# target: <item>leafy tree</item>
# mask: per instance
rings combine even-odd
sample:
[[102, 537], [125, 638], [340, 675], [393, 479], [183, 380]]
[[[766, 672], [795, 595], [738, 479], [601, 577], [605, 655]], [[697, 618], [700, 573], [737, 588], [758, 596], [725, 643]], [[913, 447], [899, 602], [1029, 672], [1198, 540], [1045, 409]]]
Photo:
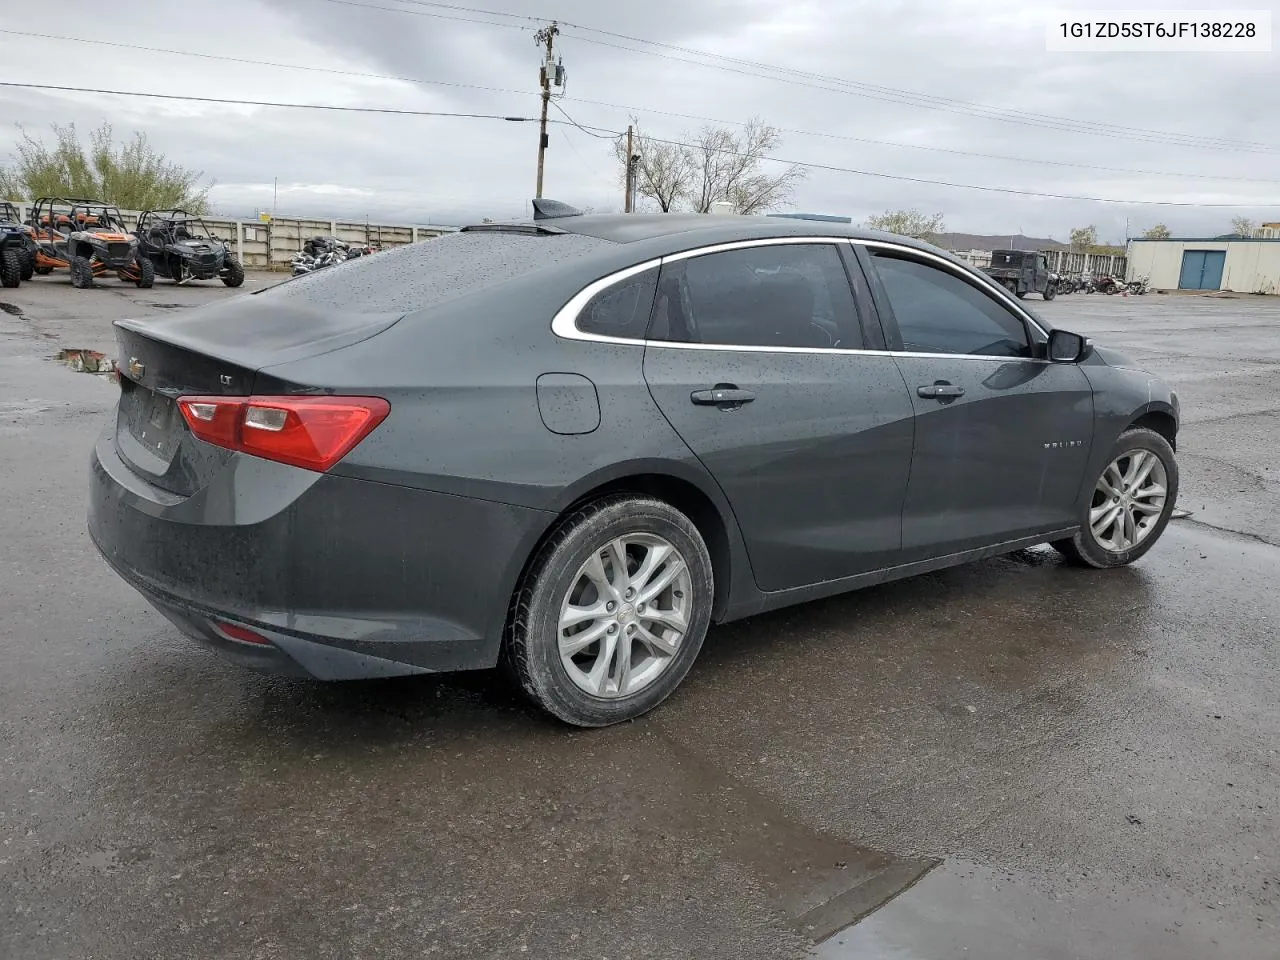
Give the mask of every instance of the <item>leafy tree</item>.
[[927, 215], [912, 209], [908, 210], [887, 211], [883, 214], [871, 216], [867, 220], [868, 228], [923, 240], [931, 240], [946, 230], [942, 213]]
[[[804, 169], [791, 164], [776, 174], [762, 171], [769, 152], [782, 143], [779, 130], [753, 118], [738, 132], [707, 124], [695, 134], [682, 136], [678, 142], [651, 137], [637, 132], [632, 146], [639, 158], [636, 167], [636, 193], [655, 202], [664, 213], [684, 209], [707, 214], [716, 202], [730, 202], [737, 214], [755, 214], [789, 203], [795, 186], [807, 175]], [[615, 142], [615, 154], [622, 165], [621, 179], [625, 183], [626, 137]]]
[[1162, 223], [1158, 223], [1145, 231], [1142, 235], [1144, 239], [1157, 239], [1155, 240], [1168, 239], [1172, 236], [1168, 227]]
[[1074, 228], [1070, 232], [1070, 242], [1072, 249], [1078, 252], [1091, 252], [1098, 244], [1096, 227], [1092, 225]]
[[1255, 225], [1254, 220], [1241, 216], [1232, 219], [1232, 232], [1244, 237], [1250, 237], [1254, 234]]
[[12, 166], [0, 168], [0, 195], [14, 199], [32, 199], [40, 196], [59, 195], [97, 199], [135, 210], [181, 207], [194, 213], [207, 214], [209, 184], [201, 185], [202, 171], [193, 171], [171, 162], [150, 144], [145, 133], [137, 131], [130, 140], [116, 144], [110, 123], [105, 123], [90, 134], [88, 149], [84, 146], [74, 125], [54, 125], [55, 143], [51, 146], [31, 135], [23, 128]]

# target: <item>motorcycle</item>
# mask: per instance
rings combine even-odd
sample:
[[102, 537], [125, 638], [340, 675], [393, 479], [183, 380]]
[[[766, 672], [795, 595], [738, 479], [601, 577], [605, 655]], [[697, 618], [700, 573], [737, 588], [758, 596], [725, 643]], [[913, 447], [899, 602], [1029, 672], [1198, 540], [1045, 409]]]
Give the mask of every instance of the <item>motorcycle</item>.
[[1096, 292], [1113, 295], [1124, 289], [1123, 285], [1114, 277], [1110, 275], [1104, 275], [1094, 280], [1094, 288]]
[[308, 273], [343, 262], [351, 258], [349, 245], [334, 237], [325, 237], [317, 236], [306, 241], [302, 251], [295, 255], [291, 263], [293, 276]]
[[1127, 286], [1129, 293], [1136, 295], [1143, 295], [1148, 293], [1150, 280], [1148, 275], [1142, 275], [1128, 282]]
[[1072, 294], [1075, 290], [1074, 282], [1068, 277], [1056, 274], [1050, 274], [1050, 280], [1056, 288], [1056, 293], [1060, 295]]

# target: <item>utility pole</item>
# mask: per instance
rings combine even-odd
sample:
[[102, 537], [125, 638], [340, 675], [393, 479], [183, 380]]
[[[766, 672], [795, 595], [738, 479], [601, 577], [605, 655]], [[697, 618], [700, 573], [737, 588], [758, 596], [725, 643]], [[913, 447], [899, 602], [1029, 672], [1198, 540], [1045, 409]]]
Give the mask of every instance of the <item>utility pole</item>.
[[543, 195], [544, 167], [544, 155], [549, 143], [547, 131], [548, 109], [551, 96], [551, 88], [553, 81], [557, 87], [563, 84], [563, 68], [554, 61], [554, 40], [559, 32], [557, 23], [553, 21], [549, 26], [541, 29], [535, 35], [534, 41], [537, 46], [545, 46], [545, 58], [540, 69], [541, 102], [541, 113], [537, 168], [536, 197], [541, 199]]
[[625, 190], [624, 213], [633, 213], [633, 206], [635, 171], [635, 165], [633, 143], [633, 125], [628, 125], [627, 136]]

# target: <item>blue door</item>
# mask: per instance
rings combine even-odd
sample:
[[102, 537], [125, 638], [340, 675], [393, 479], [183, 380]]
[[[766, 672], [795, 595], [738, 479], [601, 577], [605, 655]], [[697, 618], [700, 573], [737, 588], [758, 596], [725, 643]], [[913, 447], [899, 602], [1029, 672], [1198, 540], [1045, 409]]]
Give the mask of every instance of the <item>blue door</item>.
[[1225, 251], [1184, 250], [1179, 286], [1180, 289], [1220, 289], [1225, 261]]

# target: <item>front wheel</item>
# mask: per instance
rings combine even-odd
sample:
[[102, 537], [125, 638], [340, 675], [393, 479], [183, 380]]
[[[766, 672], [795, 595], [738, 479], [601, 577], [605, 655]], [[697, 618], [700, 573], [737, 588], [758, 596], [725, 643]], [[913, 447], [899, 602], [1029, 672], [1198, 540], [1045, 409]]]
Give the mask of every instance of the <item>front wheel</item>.
[[1057, 293], [1057, 289], [1056, 284], [1049, 284], [1045, 289], [1042, 296], [1045, 301], [1053, 300]]
[[71, 282], [74, 287], [80, 289], [92, 288], [95, 284], [92, 263], [90, 259], [82, 256], [73, 256], [70, 263]]
[[6, 249], [0, 252], [0, 284], [5, 288], [15, 288], [20, 285], [23, 266], [21, 252], [14, 249]]
[[706, 545], [696, 526], [683, 514], [663, 501], [641, 496], [617, 495], [589, 503], [565, 518], [539, 552], [512, 601], [503, 654], [526, 694], [543, 709], [569, 724], [597, 728], [638, 717], [664, 701], [683, 680], [698, 653], [709, 625], [714, 589], [712, 567]]
[[238, 287], [243, 284], [245, 277], [244, 269], [238, 260], [233, 257], [227, 256], [224, 261], [224, 271], [221, 279], [225, 286], [232, 288]]
[[1179, 472], [1173, 449], [1163, 436], [1147, 428], [1134, 428], [1124, 432], [1112, 447], [1108, 463], [1097, 480], [1092, 497], [1081, 519], [1081, 528], [1073, 537], [1052, 543], [1053, 547], [1073, 562], [1096, 568], [1112, 568], [1132, 563], [1150, 550], [1166, 528], [1175, 505], [1179, 486]]

